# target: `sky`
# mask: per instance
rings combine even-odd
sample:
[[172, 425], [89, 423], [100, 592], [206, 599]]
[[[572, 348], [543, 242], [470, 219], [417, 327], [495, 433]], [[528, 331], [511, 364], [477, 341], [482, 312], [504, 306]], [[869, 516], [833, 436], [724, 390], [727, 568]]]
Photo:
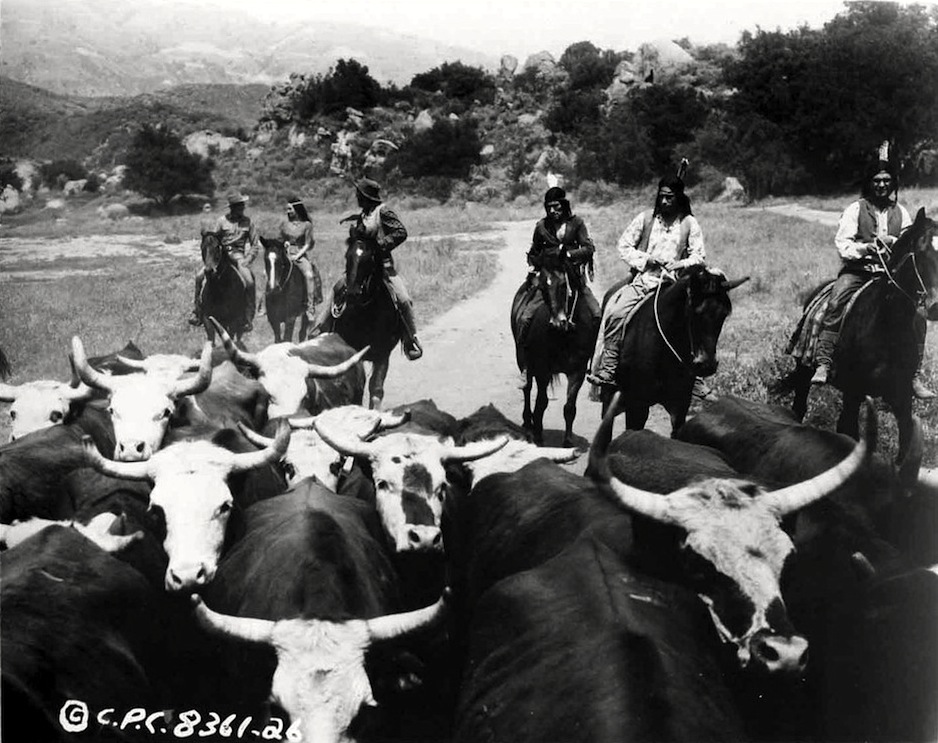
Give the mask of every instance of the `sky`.
[[520, 58], [544, 49], [557, 56], [573, 42], [587, 40], [606, 50], [636, 50], [639, 44], [656, 39], [688, 37], [695, 45], [722, 42], [734, 45], [743, 30], [790, 30], [804, 24], [817, 29], [845, 8], [843, 0], [674, 0], [668, 2], [627, 0], [458, 0], [223, 0], [224, 4], [234, 6], [263, 20], [286, 17], [314, 23], [316, 19], [363, 23], [496, 55], [511, 54]]

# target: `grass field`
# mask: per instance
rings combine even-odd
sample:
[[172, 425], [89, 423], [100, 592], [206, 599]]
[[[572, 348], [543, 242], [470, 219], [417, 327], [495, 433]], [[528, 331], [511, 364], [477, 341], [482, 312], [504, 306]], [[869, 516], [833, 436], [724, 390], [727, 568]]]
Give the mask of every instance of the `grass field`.
[[[104, 271], [48, 281], [0, 281], [0, 344], [14, 363], [16, 380], [68, 377], [65, 356], [71, 335], [79, 334], [91, 354], [114, 350], [132, 339], [146, 352], [194, 352], [205, 337], [200, 329], [193, 330], [185, 323], [191, 304], [193, 274], [197, 267], [197, 248], [193, 242], [191, 257], [145, 263], [141, 254], [100, 259], [77, 256], [55, 262], [55, 268]], [[831, 227], [796, 218], [776, 215], [759, 208], [695, 203], [695, 212], [703, 228], [709, 264], [723, 269], [731, 279], [749, 275], [751, 280], [733, 292], [734, 312], [725, 325], [719, 347], [720, 369], [710, 383], [718, 391], [770, 402], [769, 385], [792, 366], [792, 361], [781, 353], [800, 314], [801, 298], [822, 280], [834, 276], [839, 266]], [[540, 217], [540, 205], [515, 204], [501, 208], [476, 205], [428, 207], [416, 200], [393, 203], [413, 236], [397, 254], [397, 263], [414, 296], [419, 323], [425, 323], [461, 299], [489, 284], [497, 265], [490, 252], [502, 244], [489, 235], [467, 240], [439, 236], [457, 233], [485, 233], [496, 222]], [[89, 203], [85, 210], [77, 209], [65, 221], [7, 220], [0, 246], [8, 239], [42, 236], [54, 241], [93, 233], [103, 243], [120, 241], [126, 232], [152, 236], [154, 249], [191, 240], [197, 235], [199, 214], [102, 224]], [[649, 205], [652, 197], [647, 189], [609, 207], [573, 206], [586, 220], [597, 246], [597, 280], [607, 285], [625, 272], [615, 250], [616, 240], [635, 214]], [[342, 265], [344, 228], [337, 221], [354, 210], [352, 204], [313, 214], [317, 241], [314, 257], [328, 286], [338, 276]], [[840, 393], [826, 388], [811, 394], [808, 423], [834, 428]], [[926, 462], [933, 465], [938, 457], [938, 404], [915, 403], [926, 431]], [[910, 211], [924, 205], [929, 213], [938, 212], [938, 190], [907, 190], [901, 196]], [[931, 386], [938, 387], [938, 337], [932, 331], [926, 352], [924, 377]], [[848, 194], [837, 200], [803, 198], [797, 202], [808, 208], [838, 211], [854, 197]], [[262, 234], [273, 234], [281, 216], [279, 212], [251, 209]], [[247, 343], [254, 349], [273, 341], [267, 324], [261, 318]], [[890, 416], [882, 416], [882, 445], [888, 453], [895, 447], [895, 428]], [[6, 272], [50, 267], [28, 261], [4, 266]], [[254, 272], [261, 277], [264, 271], [258, 263]]]

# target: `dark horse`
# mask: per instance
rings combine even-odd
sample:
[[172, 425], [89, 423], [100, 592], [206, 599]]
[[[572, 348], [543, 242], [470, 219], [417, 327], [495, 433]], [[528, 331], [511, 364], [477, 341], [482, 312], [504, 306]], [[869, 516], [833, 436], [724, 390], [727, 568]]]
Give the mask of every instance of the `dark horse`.
[[264, 250], [264, 263], [266, 276], [265, 301], [267, 318], [277, 343], [284, 341], [292, 342], [296, 320], [300, 317], [300, 325], [297, 339], [298, 343], [306, 340], [309, 321], [305, 313], [306, 291], [305, 278], [290, 257], [285, 243], [281, 240], [260, 237]]
[[369, 383], [369, 408], [379, 409], [384, 396], [384, 383], [388, 372], [390, 353], [402, 338], [401, 320], [393, 299], [384, 282], [382, 262], [373, 249], [363, 240], [348, 238], [346, 255], [345, 292], [339, 306], [334, 305], [320, 329], [324, 332], [335, 332], [348, 344], [358, 351], [370, 345], [371, 349], [362, 360], [373, 362]]
[[[548, 404], [548, 388], [559, 374], [567, 376], [567, 394], [563, 409], [565, 424], [563, 446], [573, 446], [572, 429], [576, 414], [577, 396], [585, 378], [599, 327], [599, 321], [576, 290], [568, 272], [576, 269], [570, 265], [542, 266], [534, 277], [536, 296], [527, 301], [541, 300], [535, 310], [523, 338], [519, 338], [520, 330], [518, 325], [520, 308], [530, 290], [526, 282], [518, 291], [513, 300], [511, 312], [511, 327], [516, 346], [521, 345], [520, 351], [526, 371], [526, 379], [523, 389], [524, 403], [522, 423], [538, 445], [543, 444], [543, 416]], [[534, 380], [538, 384], [533, 412], [531, 406], [531, 391]]]
[[[214, 317], [238, 345], [242, 344], [241, 337], [244, 331], [244, 319], [247, 299], [243, 280], [239, 274], [236, 266], [216, 233], [209, 232], [202, 235], [201, 247], [205, 269], [205, 279], [202, 292], [202, 313], [205, 318]], [[214, 324], [207, 321], [203, 324], [209, 341], [214, 342], [216, 334]]]
[[[903, 462], [913, 438], [912, 381], [919, 363], [919, 343], [924, 335], [924, 322], [916, 310], [922, 305], [929, 320], [938, 320], [938, 223], [926, 217], [924, 209], [920, 209], [913, 224], [898, 238], [885, 262], [886, 270], [858, 295], [844, 322], [833, 356], [832, 384], [842, 391], [844, 400], [836, 429], [856, 439], [859, 435], [859, 406], [865, 396], [879, 397], [890, 406], [897, 420], [899, 436], [898, 462]], [[783, 395], [794, 390], [793, 411], [800, 420], [805, 416], [813, 367], [799, 362], [795, 369], [778, 382], [773, 391]], [[805, 309], [817, 293], [829, 282], [825, 282], [805, 301]]]
[[[673, 281], [664, 280], [652, 294], [635, 312], [625, 330], [616, 371], [617, 390], [621, 391], [619, 411], [625, 413], [627, 430], [639, 430], [644, 428], [652, 405], [661, 403], [669, 413], [673, 433], [684, 423], [691, 400], [695, 378], [713, 375], [717, 369], [716, 346], [725, 320], [731, 312], [730, 291], [747, 281], [749, 277], [730, 281], [721, 273], [702, 266], [695, 266], [686, 270]], [[615, 389], [606, 386], [601, 393], [603, 415], [607, 414]], [[617, 286], [606, 292], [603, 302], [604, 307]]]

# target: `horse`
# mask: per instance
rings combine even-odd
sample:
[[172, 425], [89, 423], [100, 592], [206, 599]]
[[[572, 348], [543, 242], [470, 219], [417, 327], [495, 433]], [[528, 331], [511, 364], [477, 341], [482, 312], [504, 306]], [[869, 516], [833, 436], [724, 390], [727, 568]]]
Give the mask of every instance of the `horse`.
[[[918, 212], [912, 225], [904, 231], [892, 247], [890, 257], [881, 259], [884, 271], [856, 295], [844, 321], [833, 355], [833, 371], [830, 382], [844, 394], [836, 430], [857, 439], [859, 432], [859, 407], [865, 396], [879, 397], [890, 407], [897, 421], [899, 440], [897, 463], [903, 463], [915, 436], [912, 410], [912, 382], [919, 363], [919, 344], [924, 335], [924, 321], [917, 309], [922, 305], [929, 320], [938, 320], [938, 223], [926, 216], [923, 207]], [[813, 364], [802, 358], [797, 361], [795, 368], [774, 385], [773, 392], [783, 396], [794, 391], [792, 410], [800, 421], [806, 413]], [[814, 290], [803, 304], [806, 311], [829, 281]], [[804, 318], [792, 340], [791, 350], [804, 322]]]
[[[513, 299], [511, 313], [511, 327], [516, 347], [523, 360], [526, 372], [523, 394], [522, 426], [532, 434], [534, 442], [539, 445], [543, 444], [543, 417], [548, 404], [548, 388], [561, 373], [567, 377], [567, 392], [563, 410], [565, 425], [562, 446], [573, 446], [572, 426], [576, 416], [577, 395], [584, 381], [599, 328], [599, 318], [595, 316], [574, 286], [569, 272], [577, 270], [564, 261], [555, 265], [543, 265], [535, 276], [535, 290], [543, 300], [535, 309], [525, 332], [519, 327], [520, 311], [524, 301], [537, 301], [537, 297], [527, 297], [529, 290], [527, 282], [521, 286]], [[537, 391], [533, 411], [531, 405], [531, 390], [536, 380]]]
[[[717, 370], [716, 347], [724, 323], [732, 308], [729, 292], [747, 281], [749, 277], [729, 281], [723, 273], [700, 266], [692, 266], [673, 278], [664, 278], [652, 294], [634, 312], [625, 329], [616, 370], [616, 387], [603, 387], [600, 395], [603, 417], [607, 413], [616, 390], [621, 392], [618, 411], [625, 413], [627, 430], [644, 429], [652, 404], [662, 404], [669, 413], [672, 433], [684, 423], [691, 401], [695, 379], [713, 375]], [[614, 286], [604, 295], [603, 308], [618, 287]]]
[[[243, 347], [241, 337], [244, 331], [244, 319], [247, 299], [243, 280], [217, 233], [207, 232], [202, 235], [201, 247], [205, 270], [205, 278], [202, 291], [202, 312], [204, 317], [214, 317], [238, 345]], [[208, 340], [214, 343], [216, 333], [213, 323], [205, 321], [204, 325]]]
[[383, 281], [383, 262], [366, 240], [350, 237], [347, 241], [345, 279], [345, 292], [340, 305], [335, 302], [320, 328], [323, 332], [335, 332], [348, 344], [358, 351], [370, 345], [370, 349], [363, 360], [373, 363], [369, 380], [369, 408], [380, 409], [384, 394], [384, 384], [389, 368], [390, 351], [400, 342], [403, 335], [402, 321], [394, 300]]
[[283, 240], [260, 237], [264, 250], [264, 263], [266, 275], [265, 300], [267, 318], [274, 335], [275, 342], [292, 342], [296, 319], [300, 318], [297, 342], [303, 342], [307, 336], [309, 320], [305, 312], [306, 294], [306, 284], [302, 272], [298, 269], [288, 253], [287, 245]]

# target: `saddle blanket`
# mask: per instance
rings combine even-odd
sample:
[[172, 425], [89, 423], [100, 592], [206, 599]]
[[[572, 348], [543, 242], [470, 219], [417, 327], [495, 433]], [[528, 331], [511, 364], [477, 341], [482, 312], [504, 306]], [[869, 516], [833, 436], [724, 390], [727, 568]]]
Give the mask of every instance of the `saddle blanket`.
[[[804, 366], [814, 366], [816, 347], [835, 280], [832, 280], [823, 286], [806, 306], [798, 325], [792, 335], [784, 353], [791, 356]], [[850, 313], [858, 297], [870, 286], [874, 279], [871, 279], [862, 285], [849, 300], [843, 316], [841, 327]]]

